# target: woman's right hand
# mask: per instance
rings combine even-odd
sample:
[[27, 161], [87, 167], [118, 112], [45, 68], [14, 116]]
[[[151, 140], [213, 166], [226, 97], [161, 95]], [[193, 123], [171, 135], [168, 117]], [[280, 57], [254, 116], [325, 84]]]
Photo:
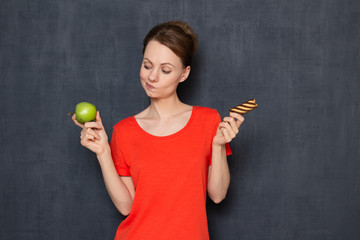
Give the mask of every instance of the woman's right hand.
[[79, 123], [76, 118], [75, 113], [72, 117], [72, 119], [76, 125], [82, 128], [81, 135], [80, 137], [81, 141], [80, 140], [81, 145], [87, 148], [92, 151], [98, 155], [100, 155], [105, 152], [105, 151], [110, 149], [108, 141], [108, 137], [105, 130], [101, 120], [99, 111], [97, 111], [96, 117], [96, 121], [94, 122], [87, 122], [84, 124]]

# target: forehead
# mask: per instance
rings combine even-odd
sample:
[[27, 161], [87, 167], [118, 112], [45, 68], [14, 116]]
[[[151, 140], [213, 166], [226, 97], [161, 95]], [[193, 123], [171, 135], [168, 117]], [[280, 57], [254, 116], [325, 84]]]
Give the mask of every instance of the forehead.
[[182, 65], [181, 59], [169, 48], [166, 46], [155, 40], [151, 40], [147, 45], [144, 54], [144, 58], [148, 58], [151, 62], [155, 64], [170, 63], [174, 65]]

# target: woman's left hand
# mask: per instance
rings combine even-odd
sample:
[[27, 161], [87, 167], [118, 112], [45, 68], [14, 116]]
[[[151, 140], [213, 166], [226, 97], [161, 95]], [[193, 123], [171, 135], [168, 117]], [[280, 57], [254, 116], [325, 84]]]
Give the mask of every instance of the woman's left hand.
[[219, 145], [223, 145], [232, 141], [233, 138], [235, 138], [239, 131], [239, 128], [244, 121], [244, 117], [242, 115], [235, 113], [231, 112], [229, 117], [225, 117], [221, 123], [219, 125], [215, 136], [213, 139], [213, 144]]

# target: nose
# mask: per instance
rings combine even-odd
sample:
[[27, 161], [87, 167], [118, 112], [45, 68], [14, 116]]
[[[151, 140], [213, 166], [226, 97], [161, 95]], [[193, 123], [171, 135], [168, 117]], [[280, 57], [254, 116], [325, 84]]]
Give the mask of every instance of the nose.
[[155, 69], [153, 69], [150, 73], [148, 77], [148, 79], [152, 82], [157, 82], [158, 80], [158, 71]]

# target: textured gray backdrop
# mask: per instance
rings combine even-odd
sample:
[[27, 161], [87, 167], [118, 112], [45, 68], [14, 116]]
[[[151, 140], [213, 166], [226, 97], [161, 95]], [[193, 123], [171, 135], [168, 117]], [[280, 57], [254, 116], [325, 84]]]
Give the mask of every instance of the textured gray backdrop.
[[360, 2], [347, 0], [267, 0], [212, 1], [108, 0], [99, 1], [86, 0], [1, 0], [0, 6], [0, 239], [9, 240], [28, 239], [113, 239], [117, 227], [123, 218], [113, 206], [107, 194], [95, 155], [79, 145], [79, 130], [66, 115], [79, 101], [90, 101], [99, 107], [109, 137], [112, 132], [112, 126], [122, 119], [141, 111], [149, 103], [139, 83], [139, 73], [143, 37], [153, 24], [172, 19], [189, 21], [199, 36], [200, 45], [190, 78], [179, 90], [182, 100], [190, 104], [215, 108], [225, 117], [229, 108], [251, 98], [256, 98], [260, 107], [247, 115], [239, 136], [231, 144], [234, 154], [229, 158], [232, 180], [227, 199], [219, 205], [208, 202], [208, 215], [211, 240], [262, 239], [280, 240], [297, 239], [357, 240], [360, 235], [360, 152], [359, 148], [360, 86]]

